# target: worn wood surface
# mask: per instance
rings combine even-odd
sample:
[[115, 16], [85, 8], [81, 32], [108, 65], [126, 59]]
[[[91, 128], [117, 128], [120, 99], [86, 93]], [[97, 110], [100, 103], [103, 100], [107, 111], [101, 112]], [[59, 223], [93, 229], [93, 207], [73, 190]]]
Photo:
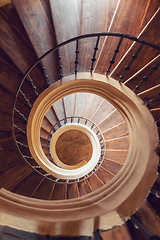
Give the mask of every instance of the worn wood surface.
[[132, 240], [132, 236], [131, 238], [130, 233], [127, 228], [126, 225], [122, 225], [124, 226], [117, 227], [111, 230], [101, 232], [100, 235], [101, 236], [103, 240]]
[[[46, 12], [45, 13], [45, 9], [49, 10], [49, 6], [47, 1], [40, 0], [38, 1], [29, 1], [31, 0], [20, 1], [14, 0], [13, 2], [20, 17], [24, 27], [36, 52], [39, 58], [42, 55], [46, 52], [55, 46], [56, 46], [56, 41], [54, 33], [54, 30]], [[42, 63], [45, 68], [45, 72], [49, 77], [49, 81], [52, 83], [59, 79], [58, 64], [57, 53], [55, 52], [50, 54], [42, 60]]]

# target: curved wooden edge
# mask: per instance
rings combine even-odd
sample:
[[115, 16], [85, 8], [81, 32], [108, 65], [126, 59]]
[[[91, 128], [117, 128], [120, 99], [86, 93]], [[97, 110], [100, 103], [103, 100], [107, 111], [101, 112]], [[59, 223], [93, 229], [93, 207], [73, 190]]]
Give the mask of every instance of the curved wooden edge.
[[[70, 200], [54, 201], [46, 201], [27, 198], [2, 190], [0, 191], [1, 197], [1, 206], [4, 212], [12, 213], [12, 215], [25, 216], [33, 220], [43, 222], [50, 222], [54, 221], [59, 222], [72, 221], [80, 221], [89, 218], [94, 218], [117, 210], [119, 214], [122, 218], [127, 218], [135, 212], [140, 205], [144, 202], [155, 179], [158, 163], [158, 158], [155, 153], [158, 142], [158, 135], [156, 125], [150, 112], [143, 103], [132, 91], [122, 84], [120, 84], [112, 78], [97, 74], [82, 73], [77, 75], [75, 80], [75, 74], [57, 82], [43, 92], [32, 107], [33, 111], [40, 106], [47, 93], [47, 97], [51, 99], [53, 102], [71, 93], [84, 91], [93, 93], [101, 96], [111, 102], [121, 113], [128, 125], [130, 140], [129, 152], [125, 164], [116, 176], [107, 184], [93, 192], [82, 197]], [[52, 91], [53, 97], [49, 96]]]
[[12, 3], [12, 1], [10, 0], [0, 0], [0, 7], [1, 7], [8, 4]]

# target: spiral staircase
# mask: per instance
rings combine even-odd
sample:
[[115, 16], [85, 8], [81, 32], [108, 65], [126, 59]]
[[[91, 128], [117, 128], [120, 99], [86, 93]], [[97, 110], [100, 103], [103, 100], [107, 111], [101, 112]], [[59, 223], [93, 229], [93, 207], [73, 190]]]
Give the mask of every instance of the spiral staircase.
[[0, 2], [0, 92], [1, 96], [0, 109], [0, 205], [1, 212], [0, 229], [2, 239], [110, 239], [117, 240], [160, 239], [159, 223], [160, 203], [159, 148], [160, 104], [160, 82], [159, 78], [160, 64], [160, 42], [159, 38], [160, 16], [160, 3], [156, 1], [124, 1], [120, 0], [112, 1], [93, 1], [71, 0], [67, 1], [39, 0], [14, 0]]

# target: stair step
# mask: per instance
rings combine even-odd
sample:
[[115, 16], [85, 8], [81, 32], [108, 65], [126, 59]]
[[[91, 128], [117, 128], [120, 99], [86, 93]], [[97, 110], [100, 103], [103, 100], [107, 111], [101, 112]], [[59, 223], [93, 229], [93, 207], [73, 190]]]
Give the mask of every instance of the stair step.
[[111, 149], [109, 150], [107, 149], [105, 157], [106, 160], [110, 160], [121, 164], [125, 164], [124, 163], [128, 154], [128, 150], [124, 150], [120, 149], [119, 150], [117, 149], [115, 150]]
[[59, 183], [55, 184], [52, 194], [52, 197], [51, 195], [50, 200], [63, 200], [67, 198], [67, 185], [65, 184], [57, 184]]
[[[115, 6], [114, 8], [109, 8], [109, 11], [111, 11], [110, 9], [114, 9], [114, 14], [110, 25], [107, 31], [110, 32], [122, 32], [126, 34], [134, 36], [138, 36], [142, 30], [146, 25], [148, 21], [153, 15], [157, 10], [159, 8], [159, 4], [156, 2], [152, 3], [148, 1], [145, 1], [134, 3], [134, 5], [132, 1], [127, 1], [124, 7], [124, 2], [119, 1], [115, 1], [117, 2], [114, 2]], [[105, 43], [103, 46], [99, 60], [96, 67], [95, 71], [102, 74], [106, 73], [108, 67], [109, 67], [110, 63], [109, 61], [113, 58], [114, 52], [118, 44], [119, 40], [119, 39], [107, 37]], [[111, 69], [112, 72], [112, 70], [118, 63], [132, 43], [132, 41], [125, 39], [124, 39], [121, 45], [120, 50], [116, 57], [115, 62], [115, 63]], [[131, 11], [132, 7], [135, 10]], [[135, 26], [137, 27], [132, 27]]]
[[79, 196], [83, 196], [91, 192], [92, 191], [89, 185], [87, 180], [85, 180], [81, 182], [78, 182], [78, 186]]
[[22, 162], [21, 163], [3, 171], [2, 173], [1, 171], [0, 177], [1, 189], [2, 187], [11, 191], [12, 191], [13, 188], [24, 179], [29, 175], [31, 174], [33, 170], [28, 166], [27, 165], [26, 163]]
[[98, 177], [96, 173], [94, 173], [90, 178], [89, 176], [88, 181], [91, 187], [92, 191], [94, 191], [98, 189], [104, 185], [104, 184], [100, 178]]
[[[145, 46], [143, 46], [143, 47], [139, 54], [138, 55], [137, 59], [134, 61], [129, 71], [127, 72], [126, 73], [124, 79], [125, 80], [129, 78], [137, 72], [154, 58], [159, 54], [159, 51], [155, 49]], [[150, 41], [150, 39], [152, 39], [152, 43], [159, 45], [160, 43], [159, 38], [157, 38], [157, 29], [160, 27], [158, 19], [160, 18], [160, 8], [155, 14], [148, 24], [145, 28], [143, 32], [139, 35], [140, 38], [146, 41]], [[132, 58], [133, 54], [135, 54], [140, 46], [140, 44], [134, 44], [133, 46], [127, 54], [128, 55], [125, 54], [122, 61], [121, 61], [119, 65], [116, 66], [111, 75], [114, 79], [119, 79], [120, 75], [122, 75], [123, 72], [125, 68], [125, 66], [127, 66]], [[148, 36], [148, 32], [150, 33]]]
[[[46, 1], [39, 0], [35, 2], [31, 1], [32, 0], [23, 1], [23, 3], [20, 2], [16, 0], [13, 1], [13, 2], [24, 26], [27, 33], [38, 56], [39, 57], [43, 55], [46, 52], [55, 46], [56, 46], [56, 40], [54, 35], [54, 31], [47, 15], [45, 11], [46, 7], [50, 8]], [[45, 71], [49, 78], [50, 83], [54, 82], [59, 78], [57, 65], [58, 65], [57, 57], [57, 53], [52, 53], [42, 60]], [[45, 40], [41, 41], [42, 38], [43, 40], [45, 35]], [[44, 9], [43, 5], [47, 5]], [[35, 25], [36, 27], [36, 32], [35, 29]]]
[[[70, 95], [69, 95], [63, 98], [64, 100], [65, 111], [66, 113], [66, 117], [74, 116], [75, 102], [75, 95], [77, 94], [72, 94]], [[79, 116], [78, 114], [77, 116]]]
[[46, 113], [45, 116], [52, 125], [53, 126], [57, 123], [58, 119], [58, 118], [52, 106], [51, 106]]
[[41, 179], [41, 183], [40, 181], [39, 185], [36, 186], [39, 187], [34, 190], [37, 190], [33, 193], [32, 197], [35, 198], [47, 200], [50, 200], [50, 198], [52, 191], [54, 188], [55, 183], [54, 183], [51, 181], [45, 178], [43, 178], [43, 182]]
[[60, 120], [66, 118], [65, 108], [64, 103], [64, 99], [63, 98], [59, 100], [53, 104], [53, 108], [58, 118], [58, 120]]
[[119, 163], [115, 162], [105, 159], [104, 160], [102, 164], [102, 168], [103, 167], [110, 172], [115, 175], [119, 172], [123, 165]]
[[[134, 90], [136, 86], [140, 84], [140, 83], [143, 79], [143, 77], [148, 75], [153, 69], [153, 66], [156, 66], [160, 60], [160, 54], [158, 55], [148, 63], [141, 69], [132, 76], [124, 82], [126, 86], [127, 86], [131, 89]], [[154, 87], [160, 83], [158, 76], [160, 72], [160, 68], [159, 66], [155, 72], [154, 70], [152, 74], [148, 79], [148, 81], [144, 82], [136, 92], [136, 93], [140, 93], [146, 91], [147, 91], [151, 88]], [[154, 82], [153, 80], [154, 78]]]
[[114, 176], [114, 175], [101, 166], [96, 172], [97, 176], [101, 179], [103, 183], [107, 184]]
[[15, 193], [25, 196], [30, 197], [32, 194], [34, 190], [37, 186], [43, 177], [39, 174], [36, 172], [32, 170], [31, 174], [30, 174], [27, 176], [20, 182], [14, 187], [12, 191]]
[[132, 237], [131, 237], [129, 232], [126, 226], [127, 225], [122, 225], [124, 226], [117, 227], [111, 230], [105, 231], [100, 232], [100, 235], [103, 240], [124, 240], [124, 239], [128, 240], [132, 240]]
[[123, 122], [124, 120], [122, 116], [118, 111], [118, 110], [115, 109], [103, 119], [102, 120], [99, 124], [98, 122], [98, 125], [103, 133], [103, 131], [105, 131], [113, 126], [118, 124], [119, 123]]
[[76, 93], [75, 96], [75, 103], [74, 116], [83, 116], [87, 103], [87, 100], [90, 94], [91, 93]]
[[106, 142], [106, 148], [109, 149], [115, 149], [128, 150], [129, 146], [129, 138], [128, 136], [124, 136], [124, 137], [117, 138], [108, 140]]
[[[142, 225], [150, 234], [160, 236], [160, 230], [159, 228], [160, 224], [160, 220], [158, 216], [157, 217], [156, 213], [149, 203], [145, 202], [147, 203], [144, 203], [140, 209], [136, 212], [135, 216], [136, 218]], [[154, 223], [154, 228], [153, 226]]]
[[124, 122], [120, 122], [119, 124], [114, 125], [110, 128], [108, 128], [105, 132], [104, 130], [103, 135], [106, 141], [107, 140], [112, 139], [124, 136], [128, 134], [128, 129], [127, 124], [124, 120]]
[[83, 114], [83, 117], [85, 117], [89, 119], [93, 119], [92, 118], [98, 108], [102, 103], [103, 102], [103, 98], [97, 95], [93, 94], [88, 94], [88, 97], [87, 98], [85, 110]]
[[53, 127], [53, 126], [50, 122], [45, 116], [42, 122], [42, 127], [45, 131], [49, 133], [50, 131]]
[[71, 199], [79, 197], [79, 192], [77, 183], [73, 183], [75, 184], [68, 184], [67, 187], [67, 199]]
[[[1, 166], [0, 170], [1, 172], [6, 169], [9, 169], [12, 164], [16, 164], [18, 161], [18, 163], [22, 162], [22, 158], [21, 160], [19, 153], [17, 149], [13, 144], [12, 146], [13, 148], [1, 150], [0, 153], [0, 166]], [[5, 158], [5, 162], [4, 160]]]

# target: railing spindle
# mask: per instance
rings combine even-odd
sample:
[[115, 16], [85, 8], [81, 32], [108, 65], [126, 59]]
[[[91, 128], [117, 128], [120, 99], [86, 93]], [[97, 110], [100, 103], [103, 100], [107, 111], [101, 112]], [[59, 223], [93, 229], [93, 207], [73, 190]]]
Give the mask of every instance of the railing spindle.
[[94, 63], [96, 60], [96, 54], [98, 49], [99, 39], [100, 41], [100, 36], [97, 37], [96, 45], [94, 49], [93, 58], [91, 59], [92, 63], [90, 69], [91, 74], [92, 73], [94, 68]]
[[121, 37], [118, 44], [116, 49], [115, 50], [114, 56], [113, 57], [110, 61], [110, 65], [108, 69], [107, 68], [106, 76], [108, 76], [110, 72], [112, 66], [115, 62], [116, 55], [119, 53], [119, 49], [121, 44], [123, 40], [123, 37]]
[[77, 74], [78, 70], [78, 65], [79, 63], [78, 59], [79, 49], [78, 51], [79, 46], [79, 42], [77, 39], [76, 44], [76, 49], [75, 54], [76, 52], [76, 58], [74, 63], [75, 65], [75, 74]]

